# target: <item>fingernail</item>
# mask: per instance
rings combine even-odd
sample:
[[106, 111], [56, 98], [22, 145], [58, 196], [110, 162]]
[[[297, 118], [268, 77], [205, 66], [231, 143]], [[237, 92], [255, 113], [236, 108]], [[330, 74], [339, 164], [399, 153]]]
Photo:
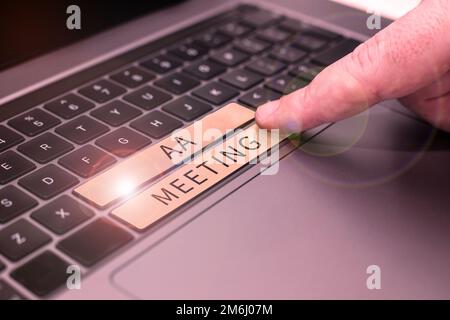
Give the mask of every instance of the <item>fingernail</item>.
[[257, 108], [256, 115], [258, 122], [267, 123], [270, 119], [271, 118], [273, 113], [278, 109], [279, 103], [278, 101], [271, 101]]

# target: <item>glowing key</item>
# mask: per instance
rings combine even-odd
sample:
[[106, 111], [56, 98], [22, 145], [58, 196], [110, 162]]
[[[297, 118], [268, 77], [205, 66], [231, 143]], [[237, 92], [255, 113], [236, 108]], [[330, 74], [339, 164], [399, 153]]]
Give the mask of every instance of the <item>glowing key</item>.
[[220, 139], [229, 132], [246, 124], [254, 118], [254, 111], [234, 103], [231, 103], [197, 121], [188, 127], [175, 132], [170, 136], [156, 144], [136, 154], [76, 188], [74, 193], [98, 207], [103, 208], [126, 196], [152, 181], [159, 176], [166, 173], [179, 164], [187, 160], [210, 144]]
[[139, 230], [145, 229], [204, 192], [264, 153], [278, 144], [280, 140], [279, 136], [271, 132], [261, 131], [255, 124], [231, 137], [224, 142], [213, 147], [183, 166], [177, 169], [168, 176], [150, 187], [112, 211], [112, 215]]

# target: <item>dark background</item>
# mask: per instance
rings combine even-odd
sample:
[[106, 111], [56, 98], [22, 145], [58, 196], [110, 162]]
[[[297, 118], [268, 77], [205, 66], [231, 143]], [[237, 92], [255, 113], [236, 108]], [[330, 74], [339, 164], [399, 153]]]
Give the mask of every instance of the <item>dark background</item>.
[[[181, 2], [184, 0], [129, 0], [125, 1], [87, 0], [0, 0], [0, 70], [6, 68], [35, 56], [71, 43], [149, 12], [160, 8]], [[81, 30], [67, 30], [66, 21], [70, 15], [65, 12], [69, 5], [78, 5], [81, 10]]]

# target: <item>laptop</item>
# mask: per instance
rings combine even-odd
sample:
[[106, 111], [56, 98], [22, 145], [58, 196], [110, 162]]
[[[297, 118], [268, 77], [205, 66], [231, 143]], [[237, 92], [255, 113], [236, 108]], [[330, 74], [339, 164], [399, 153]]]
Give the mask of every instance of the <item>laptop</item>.
[[[357, 116], [286, 138], [272, 131], [260, 136], [253, 117], [257, 106], [307, 85], [322, 69], [352, 51], [360, 43], [379, 30], [367, 27], [368, 14], [333, 2], [318, 0], [240, 1], [192, 0], [184, 1], [165, 1], [165, 5], [140, 3], [78, 1], [74, 7], [64, 1], [38, 7], [8, 4], [10, 11], [2, 9], [4, 40], [0, 76], [0, 299], [313, 299], [450, 298], [450, 220], [449, 137], [414, 116], [396, 101], [386, 101]], [[381, 28], [390, 22], [381, 18]]]

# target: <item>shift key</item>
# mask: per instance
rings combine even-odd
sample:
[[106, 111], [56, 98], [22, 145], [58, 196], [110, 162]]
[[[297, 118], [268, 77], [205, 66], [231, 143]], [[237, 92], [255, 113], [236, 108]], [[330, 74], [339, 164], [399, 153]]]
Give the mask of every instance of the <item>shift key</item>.
[[254, 119], [254, 111], [234, 103], [231, 103], [185, 128], [177, 131], [162, 141], [138, 153], [76, 188], [74, 193], [87, 201], [100, 208], [104, 208], [129, 195], [141, 187], [187, 160], [210, 144], [220, 139], [236, 128], [240, 128]]

